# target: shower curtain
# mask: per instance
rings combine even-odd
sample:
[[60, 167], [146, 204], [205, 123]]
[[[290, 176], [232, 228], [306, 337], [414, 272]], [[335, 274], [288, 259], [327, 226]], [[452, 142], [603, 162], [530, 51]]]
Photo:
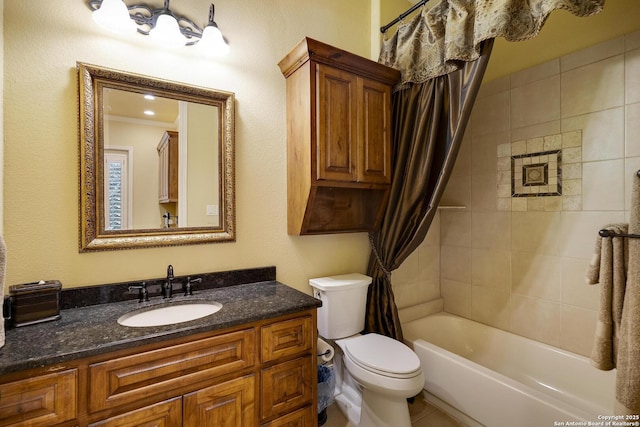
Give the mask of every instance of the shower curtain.
[[556, 9], [564, 9], [577, 16], [588, 16], [600, 12], [605, 0], [441, 0], [429, 9], [425, 8], [408, 23], [402, 23], [394, 36], [383, 41], [379, 62], [400, 70], [402, 76], [392, 95], [392, 111], [393, 175], [389, 201], [380, 229], [369, 235], [372, 249], [367, 272], [373, 279], [368, 295], [365, 331], [380, 333], [402, 341], [403, 336], [391, 284], [391, 274], [424, 240], [453, 167], [476, 96], [490, 56], [494, 38], [503, 37], [510, 41], [530, 39], [538, 34], [550, 12]]

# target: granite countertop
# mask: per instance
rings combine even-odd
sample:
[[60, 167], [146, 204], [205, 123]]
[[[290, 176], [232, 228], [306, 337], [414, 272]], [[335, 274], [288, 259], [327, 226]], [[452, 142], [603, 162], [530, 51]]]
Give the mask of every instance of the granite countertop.
[[[113, 351], [214, 330], [221, 329], [318, 307], [322, 303], [311, 296], [275, 281], [265, 281], [198, 291], [191, 296], [174, 295], [171, 299], [164, 300], [160, 297], [151, 297], [149, 302], [125, 301], [61, 310], [59, 320], [6, 330], [6, 345], [0, 349], [0, 375], [37, 367], [54, 364]], [[200, 319], [172, 325], [139, 328], [122, 326], [116, 322], [121, 315], [134, 310], [182, 302], [198, 302], [203, 300], [216, 301], [224, 305], [217, 313]]]

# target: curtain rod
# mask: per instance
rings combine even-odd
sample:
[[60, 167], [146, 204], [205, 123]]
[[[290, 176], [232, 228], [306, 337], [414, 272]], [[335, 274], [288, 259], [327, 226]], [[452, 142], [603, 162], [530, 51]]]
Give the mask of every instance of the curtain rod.
[[380, 28], [381, 33], [385, 33], [388, 29], [403, 19], [417, 9], [422, 6], [430, 0], [421, 0], [409, 9], [400, 15], [392, 21], [386, 25]]

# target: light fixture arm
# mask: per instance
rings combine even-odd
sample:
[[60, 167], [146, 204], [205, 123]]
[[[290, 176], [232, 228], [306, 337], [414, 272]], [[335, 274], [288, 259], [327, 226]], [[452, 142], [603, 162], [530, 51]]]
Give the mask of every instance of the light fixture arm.
[[211, 4], [210, 7], [209, 16], [208, 25], [215, 25], [217, 26], [214, 20], [215, 8], [214, 4]]
[[[203, 33], [203, 29], [190, 19], [176, 14], [170, 10], [169, 6], [170, 0], [164, 0], [164, 6], [160, 9], [155, 9], [143, 4], [126, 5], [129, 12], [130, 18], [136, 23], [138, 32], [144, 35], [149, 35], [150, 31], [154, 28], [160, 15], [169, 15], [177, 21], [180, 31], [188, 40], [186, 45], [195, 45], [202, 37]], [[88, 7], [93, 11], [98, 10], [104, 0], [87, 0]], [[217, 29], [217, 25], [214, 20], [214, 15], [215, 9], [213, 4], [210, 5], [208, 25], [214, 25]]]

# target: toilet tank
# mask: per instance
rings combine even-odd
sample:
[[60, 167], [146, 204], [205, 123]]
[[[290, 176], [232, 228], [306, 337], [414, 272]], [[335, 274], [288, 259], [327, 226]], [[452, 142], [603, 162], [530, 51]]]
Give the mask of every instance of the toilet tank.
[[309, 283], [313, 290], [314, 297], [322, 301], [322, 306], [318, 310], [317, 322], [319, 335], [328, 339], [339, 339], [360, 333], [364, 329], [365, 319], [365, 311], [368, 287], [372, 281], [372, 277], [356, 273], [310, 279]]

